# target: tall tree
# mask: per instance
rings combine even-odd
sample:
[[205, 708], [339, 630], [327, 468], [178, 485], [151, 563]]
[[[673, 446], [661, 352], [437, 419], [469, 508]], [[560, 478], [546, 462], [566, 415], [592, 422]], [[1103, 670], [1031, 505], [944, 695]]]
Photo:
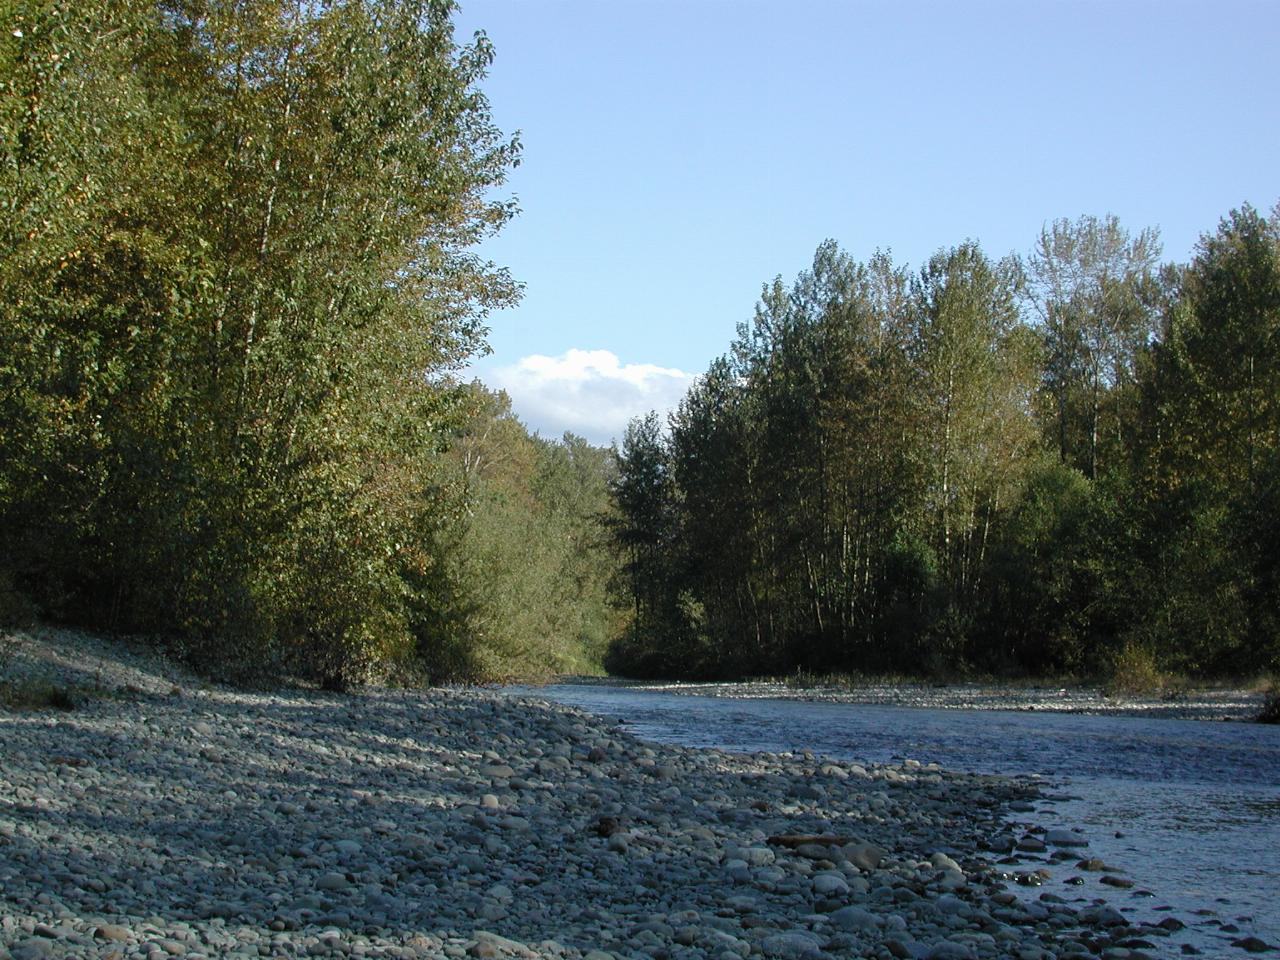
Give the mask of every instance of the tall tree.
[[1202, 238], [1195, 258], [1182, 276], [1179, 295], [1168, 315], [1147, 384], [1142, 487], [1144, 551], [1141, 561], [1154, 628], [1151, 640], [1165, 655], [1191, 669], [1222, 669], [1230, 664], [1258, 668], [1275, 662], [1280, 646], [1275, 630], [1280, 599], [1275, 590], [1274, 525], [1271, 515], [1280, 452], [1280, 216], [1267, 218], [1248, 206], [1226, 216], [1215, 233]]
[[672, 478], [678, 492], [679, 529], [684, 567], [677, 572], [700, 605], [702, 638], [711, 660], [725, 666], [766, 663], [773, 655], [774, 642], [767, 580], [759, 549], [769, 506], [762, 495], [763, 477], [755, 435], [753, 401], [733, 362], [724, 356], [712, 362], [706, 374], [693, 384], [672, 418], [670, 448]]
[[[1098, 474], [1104, 444], [1103, 417], [1109, 401], [1118, 404], [1118, 392], [1134, 384], [1136, 359], [1153, 337], [1156, 314], [1149, 304], [1153, 279], [1161, 249], [1157, 230], [1147, 228], [1132, 238], [1113, 215], [1101, 218], [1086, 216], [1073, 221], [1061, 219], [1044, 228], [1028, 261], [1030, 299], [1039, 316], [1046, 349], [1043, 383], [1053, 402], [1053, 430], [1062, 462], [1081, 468], [1092, 479]], [[1126, 411], [1114, 408], [1115, 436], [1122, 435]]]
[[1034, 436], [1030, 399], [1036, 371], [1035, 356], [1015, 305], [1019, 273], [1013, 260], [992, 263], [972, 242], [935, 254], [916, 279], [912, 339], [909, 347], [918, 385], [915, 431], [921, 465], [928, 479], [921, 528], [935, 549], [954, 615], [967, 616], [979, 587], [993, 523], [1016, 489]]
[[[618, 457], [618, 472], [610, 490], [617, 514], [612, 522], [614, 539], [625, 556], [623, 569], [633, 610], [632, 632], [639, 648], [657, 652], [653, 669], [670, 669], [673, 649], [661, 647], [672, 639], [673, 585], [677, 564], [672, 562], [675, 526], [675, 489], [660, 420], [654, 412], [629, 422]], [[653, 638], [660, 638], [662, 643], [654, 644]]]

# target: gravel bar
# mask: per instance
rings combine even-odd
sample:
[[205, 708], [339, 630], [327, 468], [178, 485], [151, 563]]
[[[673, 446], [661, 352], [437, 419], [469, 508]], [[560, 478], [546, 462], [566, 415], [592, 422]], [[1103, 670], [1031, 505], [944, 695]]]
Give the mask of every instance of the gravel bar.
[[556, 682], [568, 685], [604, 685], [682, 695], [744, 700], [769, 699], [940, 709], [1021, 711], [1194, 720], [1254, 720], [1265, 705], [1266, 695], [1261, 689], [1217, 688], [1174, 689], [1162, 695], [1111, 693], [1098, 686], [1067, 686], [1006, 683], [963, 683], [941, 684], [863, 682], [851, 684], [816, 682], [805, 686], [774, 680], [718, 682], [686, 682], [631, 681], [593, 677], [563, 677]]
[[[0, 709], [0, 959], [221, 957], [564, 958], [571, 960], [814, 960], [861, 957], [935, 959], [1173, 956], [1181, 923], [1170, 914], [1159, 926], [1139, 924], [1102, 901], [1069, 901], [1036, 888], [1048, 868], [1110, 869], [1087, 860], [1087, 837], [1062, 825], [1014, 827], [1008, 816], [1029, 817], [1039, 788], [1031, 781], [947, 772], [932, 765], [835, 763], [807, 753], [746, 755], [646, 744], [611, 723], [562, 706], [480, 690], [375, 688], [344, 696], [297, 688], [250, 692], [208, 685], [144, 649], [82, 634], [48, 630], [20, 636], [5, 668], [4, 683], [52, 682], [76, 689], [74, 710]], [[1008, 856], [1042, 857], [1046, 870], [1018, 873]]]

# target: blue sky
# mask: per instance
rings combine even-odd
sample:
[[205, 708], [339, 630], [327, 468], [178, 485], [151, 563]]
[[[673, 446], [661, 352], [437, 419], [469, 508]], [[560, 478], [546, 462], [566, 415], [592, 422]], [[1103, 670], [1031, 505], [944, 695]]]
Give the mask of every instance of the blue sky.
[[789, 282], [828, 236], [859, 260], [888, 248], [898, 262], [917, 266], [936, 249], [973, 237], [992, 255], [1027, 252], [1045, 222], [1114, 212], [1130, 230], [1159, 226], [1167, 260], [1188, 260], [1199, 235], [1244, 201], [1268, 211], [1280, 198], [1280, 2], [1246, 2], [844, 2], [824, 0], [460, 0], [459, 40], [482, 28], [496, 46], [496, 61], [484, 86], [498, 125], [521, 134], [525, 158], [508, 185], [523, 209], [519, 219], [482, 251], [525, 283], [524, 301], [490, 318], [492, 355], [475, 362], [473, 374], [511, 394], [516, 411], [532, 428], [553, 437], [568, 429], [605, 444], [638, 412], [668, 408], [749, 318], [762, 284], [780, 274]]

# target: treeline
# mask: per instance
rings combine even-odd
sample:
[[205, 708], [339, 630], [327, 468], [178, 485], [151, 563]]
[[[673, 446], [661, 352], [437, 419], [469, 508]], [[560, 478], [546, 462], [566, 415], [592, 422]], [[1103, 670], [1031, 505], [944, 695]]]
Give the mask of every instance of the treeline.
[[[579, 666], [609, 628], [591, 539], [573, 512], [603, 502], [608, 458], [574, 439], [556, 445], [529, 438], [494, 397], [457, 382], [454, 375], [483, 345], [485, 315], [518, 299], [518, 285], [471, 249], [514, 215], [513, 203], [493, 197], [519, 156], [519, 142], [496, 129], [478, 84], [493, 54], [482, 34], [466, 45], [453, 40], [452, 3], [433, 0], [13, 0], [0, 15], [0, 613], [8, 620], [33, 615], [173, 638], [193, 660], [226, 672], [298, 671], [339, 687], [393, 661], [464, 676]], [[519, 555], [496, 548], [502, 536], [518, 536]]]
[[633, 623], [612, 654], [611, 667], [632, 674], [698, 676], [818, 671], [903, 671], [911, 674], [1105, 672], [1116, 666], [1213, 674], [1280, 669], [1280, 219], [1246, 208], [1229, 214], [1186, 266], [1161, 266], [1156, 232], [1129, 233], [1112, 217], [1059, 221], [1045, 228], [1029, 257], [993, 260], [972, 242], [940, 251], [914, 273], [881, 254], [859, 264], [828, 241], [790, 288], [778, 280], [764, 289], [753, 319], [687, 395], [666, 427], [654, 415], [632, 422], [624, 438], [614, 493]]

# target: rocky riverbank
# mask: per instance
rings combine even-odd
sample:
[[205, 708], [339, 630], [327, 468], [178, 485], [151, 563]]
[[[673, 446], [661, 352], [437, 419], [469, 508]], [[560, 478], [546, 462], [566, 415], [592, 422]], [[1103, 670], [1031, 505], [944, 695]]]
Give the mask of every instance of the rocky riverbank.
[[[148, 653], [82, 635], [50, 632], [23, 638], [6, 666], [6, 684], [44, 683], [72, 691], [68, 710], [0, 707], [0, 944], [14, 960], [69, 956], [124, 958], [300, 956], [704, 960], [820, 960], [824, 957], [953, 958], [1171, 955], [1181, 920], [1139, 926], [1105, 902], [1070, 902], [1037, 886], [1045, 874], [1087, 867], [1086, 838], [1057, 824], [1011, 826], [1007, 816], [1033, 817], [1035, 784], [906, 764], [881, 766], [827, 762], [809, 755], [740, 755], [644, 744], [608, 723], [569, 709], [480, 691], [374, 689], [347, 696], [296, 689], [254, 693], [211, 687]], [[1041, 873], [998, 862], [1014, 851], [1042, 860]]]

